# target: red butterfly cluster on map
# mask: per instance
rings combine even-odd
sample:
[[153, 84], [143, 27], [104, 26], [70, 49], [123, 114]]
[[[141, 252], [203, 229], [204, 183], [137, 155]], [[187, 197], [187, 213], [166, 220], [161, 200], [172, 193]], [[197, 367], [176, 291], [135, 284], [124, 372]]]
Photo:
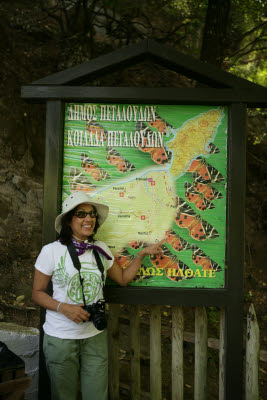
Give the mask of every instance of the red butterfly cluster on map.
[[213, 270], [217, 272], [223, 271], [222, 270], [222, 269], [219, 264], [218, 264], [205, 254], [198, 246], [194, 245], [192, 245], [192, 259], [195, 264], [202, 267], [202, 269], [207, 270]]
[[194, 178], [193, 186], [195, 190], [203, 195], [205, 199], [209, 200], [210, 201], [223, 198], [223, 197], [222, 193], [215, 189], [211, 184], [206, 182], [201, 176], [195, 173], [193, 173], [193, 180]]
[[153, 136], [153, 132], [143, 123], [139, 122], [136, 125], [136, 129], [138, 132], [139, 130], [143, 137], [142, 143], [138, 146], [141, 151], [149, 153], [151, 155], [151, 159], [158, 164], [163, 164], [170, 163], [171, 161], [172, 156], [172, 152], [166, 150], [164, 146], [160, 147], [146, 147], [147, 143], [150, 143], [148, 138]]
[[98, 166], [99, 165], [95, 163], [93, 159], [92, 159], [84, 153], [82, 153], [81, 156], [81, 166], [84, 171], [85, 172], [91, 175], [92, 178], [97, 181], [105, 180], [110, 178], [109, 174], [103, 169]]
[[167, 131], [168, 131], [171, 129], [173, 129], [173, 126], [170, 124], [158, 114], [157, 113], [155, 114], [156, 118], [155, 121], [148, 121], [148, 123], [152, 128], [156, 128], [158, 131], [159, 132], [164, 134], [162, 135], [166, 135]]
[[86, 130], [90, 133], [91, 133], [96, 136], [98, 140], [101, 138], [101, 133], [103, 137], [103, 140], [106, 140], [107, 136], [107, 130], [106, 130], [97, 122], [93, 120], [88, 120], [86, 124]]
[[185, 190], [185, 196], [188, 201], [195, 204], [195, 205], [199, 210], [204, 211], [208, 209], [211, 209], [215, 207], [213, 203], [210, 200], [206, 199], [202, 193], [197, 191], [189, 182], [185, 182], [184, 186]]
[[97, 187], [90, 182], [90, 181], [79, 169], [75, 167], [71, 167], [70, 172], [70, 178], [69, 183], [71, 192], [72, 191], [84, 191], [88, 193], [93, 192], [96, 188]]
[[161, 247], [163, 250], [163, 255], [159, 254], [150, 256], [150, 260], [155, 267], [163, 269], [167, 277], [171, 280], [176, 282], [181, 280], [184, 279], [188, 279], [192, 278], [190, 277], [185, 276], [185, 271], [190, 268], [176, 257], [172, 253], [166, 246], [162, 245]]
[[107, 145], [107, 153], [106, 158], [109, 164], [114, 165], [118, 171], [123, 173], [135, 171], [135, 166], [132, 164], [122, 156], [120, 154], [114, 147], [108, 147]]
[[174, 250], [179, 252], [183, 250], [186, 250], [191, 248], [191, 245], [178, 234], [173, 230], [171, 229], [167, 231], [166, 232], [166, 236], [165, 241], [166, 243], [170, 243], [172, 247]]
[[190, 172], [194, 173], [194, 172], [200, 176], [204, 179], [206, 183], [218, 183], [223, 181], [224, 179], [223, 175], [216, 169], [209, 164], [208, 164], [206, 160], [201, 157], [197, 157], [197, 158], [193, 160], [190, 166], [187, 171]]
[[177, 211], [175, 217], [175, 221], [177, 225], [181, 228], [187, 229], [191, 237], [199, 241], [203, 241], [207, 239], [213, 239], [219, 237], [219, 233], [217, 232], [215, 228], [206, 221], [202, 219], [200, 215], [196, 214], [194, 210], [180, 197], [177, 197]]

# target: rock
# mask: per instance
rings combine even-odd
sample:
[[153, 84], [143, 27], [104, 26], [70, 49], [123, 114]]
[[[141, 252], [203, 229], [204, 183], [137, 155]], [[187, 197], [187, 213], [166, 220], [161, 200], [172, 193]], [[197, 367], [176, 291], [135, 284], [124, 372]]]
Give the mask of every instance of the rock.
[[0, 322], [0, 333], [1, 341], [6, 344], [9, 349], [18, 356], [25, 362], [25, 373], [31, 377], [31, 383], [30, 387], [26, 390], [25, 395], [25, 400], [38, 400], [38, 386], [39, 364], [39, 330], [35, 328], [21, 326], [16, 324]]
[[21, 295], [17, 297], [16, 300], [17, 303], [21, 303], [25, 298], [25, 296], [23, 295]]

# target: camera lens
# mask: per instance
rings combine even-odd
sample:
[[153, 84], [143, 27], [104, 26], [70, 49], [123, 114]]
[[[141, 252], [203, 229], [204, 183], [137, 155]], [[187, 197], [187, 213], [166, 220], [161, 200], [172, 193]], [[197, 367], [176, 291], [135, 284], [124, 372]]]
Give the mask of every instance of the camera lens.
[[102, 313], [97, 313], [97, 315], [96, 313], [93, 321], [95, 328], [99, 330], [103, 330], [107, 327], [107, 323], [105, 317]]

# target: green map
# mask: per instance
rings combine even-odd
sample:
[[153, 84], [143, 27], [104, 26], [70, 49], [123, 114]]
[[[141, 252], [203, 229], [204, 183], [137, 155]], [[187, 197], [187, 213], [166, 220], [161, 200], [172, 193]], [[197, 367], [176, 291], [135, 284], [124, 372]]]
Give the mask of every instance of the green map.
[[110, 209], [108, 219], [100, 228], [97, 234], [97, 238], [107, 243], [121, 268], [125, 268], [143, 246], [165, 239], [162, 246], [164, 253], [163, 257], [156, 256], [146, 257], [135, 279], [130, 285], [137, 286], [222, 288], [225, 284], [226, 197], [227, 145], [227, 108], [223, 107], [203, 106], [90, 104], [86, 103], [67, 103], [65, 111], [63, 188], [63, 200], [73, 191], [81, 190], [87, 193], [96, 201], [108, 205]]

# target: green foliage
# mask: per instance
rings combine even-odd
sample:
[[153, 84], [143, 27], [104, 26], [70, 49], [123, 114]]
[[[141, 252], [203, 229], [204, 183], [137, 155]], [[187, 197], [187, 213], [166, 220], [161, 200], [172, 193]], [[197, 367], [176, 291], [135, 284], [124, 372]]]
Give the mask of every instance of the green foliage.
[[267, 87], [267, 74], [266, 70], [267, 64], [267, 10], [265, 1], [261, 0], [232, 0], [231, 24], [228, 35], [231, 42], [227, 51], [226, 68], [231, 72], [244, 78]]
[[[203, 44], [203, 33], [205, 28], [208, 5], [211, 0], [64, 0], [36, 0], [34, 7], [30, 7], [30, 1], [25, 0], [21, 6], [18, 1], [15, 7], [8, 7], [7, 3], [1, 2], [1, 11], [14, 31], [20, 31], [27, 34], [36, 34], [43, 42], [47, 39], [52, 40], [61, 48], [61, 58], [58, 68], [62, 69], [78, 64], [102, 54], [131, 43], [135, 43], [143, 39], [149, 38], [171, 46], [194, 57], [199, 58]], [[266, 58], [267, 45], [267, 8], [264, 0], [231, 0], [231, 7], [226, 36], [224, 42], [217, 45], [223, 47], [222, 52], [224, 59], [223, 68], [237, 75], [267, 87], [267, 63]], [[223, 3], [218, 2], [218, 7]]]
[[248, 143], [253, 145], [254, 146], [266, 141], [267, 135], [267, 110], [265, 109], [249, 109], [247, 110], [248, 118]]

